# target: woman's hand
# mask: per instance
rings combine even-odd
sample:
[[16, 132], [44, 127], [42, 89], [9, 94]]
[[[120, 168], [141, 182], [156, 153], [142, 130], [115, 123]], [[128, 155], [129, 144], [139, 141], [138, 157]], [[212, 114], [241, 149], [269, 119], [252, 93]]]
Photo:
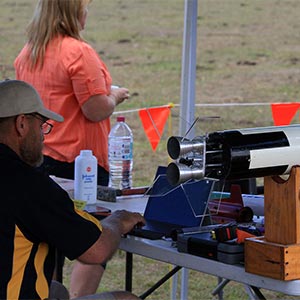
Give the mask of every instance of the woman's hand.
[[103, 120], [111, 116], [114, 111], [115, 107], [121, 103], [129, 98], [129, 90], [126, 88], [115, 88], [111, 90], [111, 94], [107, 96], [108, 95], [96, 95], [92, 96], [82, 105], [81, 109], [83, 113], [87, 119], [93, 122], [98, 122]]
[[125, 100], [129, 99], [129, 90], [126, 88], [113, 88], [110, 95], [114, 97], [115, 97], [116, 101], [116, 105], [120, 104], [121, 103]]

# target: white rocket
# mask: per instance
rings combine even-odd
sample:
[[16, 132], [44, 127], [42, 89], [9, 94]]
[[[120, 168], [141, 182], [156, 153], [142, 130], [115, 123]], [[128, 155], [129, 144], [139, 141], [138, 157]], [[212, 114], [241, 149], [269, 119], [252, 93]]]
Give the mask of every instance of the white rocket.
[[170, 163], [167, 169], [167, 176], [169, 181], [173, 184], [177, 184], [192, 179], [214, 178], [217, 179], [238, 179], [258, 177], [288, 174], [293, 166], [300, 165], [300, 125], [291, 125], [289, 126], [279, 126], [241, 129], [218, 131], [202, 136], [198, 136], [191, 140], [174, 136], [169, 138], [167, 147], [170, 157], [176, 161]]

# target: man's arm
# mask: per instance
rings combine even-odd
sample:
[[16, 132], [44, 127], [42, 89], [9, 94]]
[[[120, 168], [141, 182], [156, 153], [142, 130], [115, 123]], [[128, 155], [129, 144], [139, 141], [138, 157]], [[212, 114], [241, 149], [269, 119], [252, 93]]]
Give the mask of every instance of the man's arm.
[[92, 264], [106, 263], [113, 255], [118, 248], [122, 235], [127, 233], [135, 226], [139, 224], [145, 224], [144, 218], [138, 213], [134, 213], [123, 210], [115, 212], [101, 222], [102, 226], [102, 232], [100, 236], [96, 242], [86, 251], [79, 257], [77, 259], [85, 263]]

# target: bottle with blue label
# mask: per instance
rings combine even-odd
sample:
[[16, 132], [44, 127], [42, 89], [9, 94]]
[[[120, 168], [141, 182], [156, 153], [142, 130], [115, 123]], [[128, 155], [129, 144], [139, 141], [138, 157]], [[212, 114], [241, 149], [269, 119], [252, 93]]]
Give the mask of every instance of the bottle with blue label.
[[91, 150], [81, 150], [79, 155], [76, 157], [75, 162], [74, 186], [74, 199], [79, 200], [86, 201], [86, 204], [95, 204], [97, 199], [97, 159], [93, 154]]
[[112, 128], [109, 135], [108, 142], [109, 173], [109, 186], [116, 189], [127, 189], [132, 187], [132, 179], [133, 157], [133, 136], [132, 132], [130, 128], [125, 122], [125, 117], [121, 116], [117, 116], [117, 122]]

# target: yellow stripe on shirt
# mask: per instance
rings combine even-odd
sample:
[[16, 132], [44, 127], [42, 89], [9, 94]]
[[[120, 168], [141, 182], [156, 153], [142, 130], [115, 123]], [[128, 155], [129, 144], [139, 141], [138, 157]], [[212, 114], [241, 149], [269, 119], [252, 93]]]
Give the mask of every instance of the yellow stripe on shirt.
[[23, 235], [19, 228], [16, 226], [14, 242], [14, 248], [15, 248], [13, 260], [13, 266], [11, 279], [7, 286], [7, 299], [18, 299], [19, 297], [21, 286], [23, 280], [25, 268], [30, 255], [32, 249], [33, 243], [27, 240]]
[[39, 244], [39, 245], [37, 253], [35, 257], [34, 263], [37, 274], [36, 290], [41, 299], [45, 299], [48, 298], [49, 294], [49, 290], [48, 283], [47, 281], [43, 270], [46, 257], [47, 257], [48, 251], [49, 249], [47, 244], [43, 243]]

